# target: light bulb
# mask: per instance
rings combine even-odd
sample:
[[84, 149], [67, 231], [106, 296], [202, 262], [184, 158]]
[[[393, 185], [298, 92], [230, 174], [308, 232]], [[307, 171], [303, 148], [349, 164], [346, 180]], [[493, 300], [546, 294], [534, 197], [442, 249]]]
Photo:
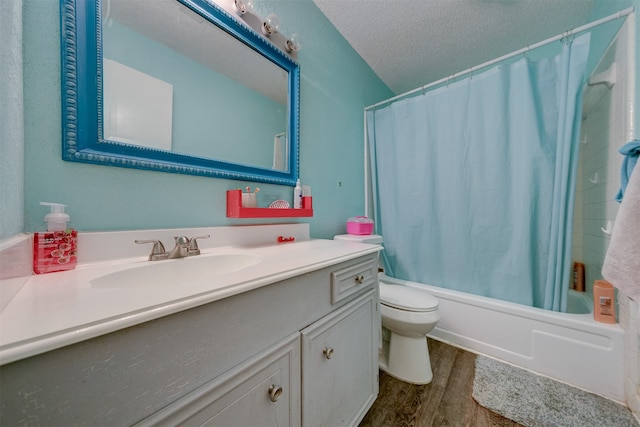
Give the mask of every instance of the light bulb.
[[298, 34], [294, 33], [286, 42], [286, 49], [288, 52], [292, 52], [292, 51], [296, 52], [300, 50], [301, 50], [302, 46], [301, 42], [300, 37]]
[[253, 9], [253, 2], [250, 0], [234, 0], [233, 4], [234, 8], [239, 15], [243, 15], [248, 12], [251, 12]]
[[266, 19], [262, 26], [262, 31], [266, 36], [270, 36], [275, 33], [277, 33], [280, 27], [280, 21], [279, 17], [275, 14], [271, 13], [271, 14], [267, 15]]
[[234, 8], [239, 15], [243, 15], [247, 12], [247, 8], [245, 4], [242, 0], [234, 0], [233, 4]]

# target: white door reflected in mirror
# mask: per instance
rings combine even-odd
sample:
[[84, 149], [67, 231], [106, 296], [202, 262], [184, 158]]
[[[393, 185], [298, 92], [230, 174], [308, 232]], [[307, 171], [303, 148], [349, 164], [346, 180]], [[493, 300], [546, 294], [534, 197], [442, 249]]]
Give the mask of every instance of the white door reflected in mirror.
[[103, 63], [104, 80], [109, 82], [104, 91], [104, 139], [170, 151], [172, 146], [173, 85], [115, 61], [104, 58]]

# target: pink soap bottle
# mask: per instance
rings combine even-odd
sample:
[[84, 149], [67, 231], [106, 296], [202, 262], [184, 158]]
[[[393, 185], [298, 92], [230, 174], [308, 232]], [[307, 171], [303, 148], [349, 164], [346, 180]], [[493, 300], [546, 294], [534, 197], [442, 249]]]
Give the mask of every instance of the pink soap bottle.
[[54, 203], [42, 202], [39, 204], [51, 207], [51, 212], [45, 216], [45, 222], [47, 222], [47, 232], [34, 232], [33, 263], [33, 271], [37, 274], [47, 273], [74, 269], [77, 264], [77, 231], [67, 227], [67, 223], [70, 219], [69, 215], [64, 212], [65, 205]]
[[614, 297], [614, 288], [612, 284], [605, 280], [596, 280], [593, 285], [594, 301], [594, 319], [599, 322], [611, 324], [616, 324]]

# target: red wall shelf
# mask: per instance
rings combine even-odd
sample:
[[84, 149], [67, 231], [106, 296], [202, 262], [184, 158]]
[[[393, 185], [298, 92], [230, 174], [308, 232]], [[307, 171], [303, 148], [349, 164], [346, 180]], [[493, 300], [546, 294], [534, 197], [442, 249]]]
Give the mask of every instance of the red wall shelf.
[[242, 190], [228, 190], [226, 198], [227, 206], [227, 217], [232, 218], [271, 218], [294, 217], [313, 217], [313, 209], [295, 209], [289, 208], [285, 209], [279, 208], [252, 208], [242, 207]]

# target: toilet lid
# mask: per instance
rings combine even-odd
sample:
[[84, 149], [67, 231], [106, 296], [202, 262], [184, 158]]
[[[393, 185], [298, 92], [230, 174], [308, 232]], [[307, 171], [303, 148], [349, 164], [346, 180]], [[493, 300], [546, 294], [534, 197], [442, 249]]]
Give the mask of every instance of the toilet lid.
[[438, 307], [438, 302], [436, 298], [427, 291], [402, 285], [394, 285], [380, 282], [380, 299], [382, 304], [392, 307], [409, 311], [420, 312], [435, 311]]

